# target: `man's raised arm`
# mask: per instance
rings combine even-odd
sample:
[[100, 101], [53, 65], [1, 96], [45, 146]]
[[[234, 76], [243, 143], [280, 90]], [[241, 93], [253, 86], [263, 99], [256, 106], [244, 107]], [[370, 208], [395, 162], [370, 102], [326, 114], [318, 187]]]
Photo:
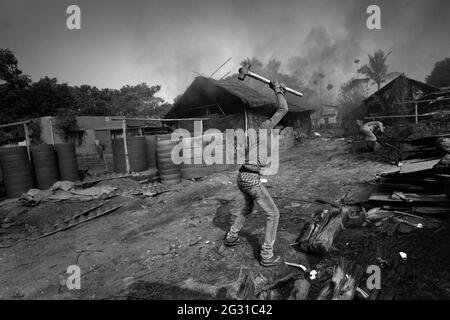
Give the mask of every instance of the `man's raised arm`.
[[286, 86], [283, 84], [281, 84], [277, 81], [272, 81], [270, 86], [274, 91], [276, 95], [278, 104], [278, 108], [277, 110], [270, 119], [265, 121], [261, 124], [260, 129], [266, 129], [270, 130], [274, 128], [281, 120], [285, 116], [288, 111], [288, 107], [287, 102], [284, 96]]

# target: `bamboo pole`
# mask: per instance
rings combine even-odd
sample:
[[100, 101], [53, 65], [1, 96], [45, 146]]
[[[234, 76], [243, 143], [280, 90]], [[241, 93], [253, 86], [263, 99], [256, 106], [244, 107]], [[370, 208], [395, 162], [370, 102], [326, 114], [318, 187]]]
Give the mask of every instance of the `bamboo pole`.
[[26, 120], [28, 121], [23, 121], [11, 123], [5, 124], [0, 125], [0, 128], [10, 127], [13, 126], [26, 124], [30, 122], [30, 120]]
[[53, 123], [51, 115], [49, 118], [50, 127], [51, 137], [52, 145], [56, 144], [55, 143], [55, 138], [54, 136]]
[[415, 103], [415, 124], [418, 124], [418, 105], [419, 104]]
[[450, 114], [450, 111], [445, 111], [441, 112], [432, 112], [423, 114], [413, 115], [401, 115], [383, 116], [370, 116], [363, 118], [366, 119], [380, 119], [399, 118], [404, 118], [417, 117], [421, 117], [432, 116], [438, 114]]
[[124, 118], [122, 121], [122, 127], [124, 146], [124, 151], [125, 155], [126, 167], [127, 173], [129, 173], [131, 172], [129, 158], [127, 143], [127, 134], [126, 121]]
[[446, 101], [450, 101], [450, 98], [444, 98], [440, 99], [436, 98], [437, 99], [429, 99], [419, 100], [407, 101], [396, 103], [393, 104], [397, 105], [410, 104], [414, 103], [423, 102], [437, 102]]
[[[209, 118], [177, 118], [169, 119], [165, 119], [141, 118], [137, 118], [119, 117], [107, 117], [112, 121], [121, 121], [125, 120], [138, 121], [184, 121], [188, 120], [192, 121], [201, 120], [201, 121], [205, 120], [209, 120]], [[213, 104], [209, 106], [215, 106], [218, 104]], [[202, 108], [206, 107], [204, 106], [200, 107]]]
[[26, 143], [26, 145], [28, 156], [28, 158], [31, 162], [30, 145], [29, 132], [27, 124], [28, 123], [24, 123], [23, 125], [24, 127], [24, 131]]

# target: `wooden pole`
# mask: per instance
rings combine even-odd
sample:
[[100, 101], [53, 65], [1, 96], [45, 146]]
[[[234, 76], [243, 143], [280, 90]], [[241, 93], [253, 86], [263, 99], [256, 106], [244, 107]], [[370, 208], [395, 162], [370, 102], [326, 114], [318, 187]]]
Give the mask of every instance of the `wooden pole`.
[[31, 161], [30, 148], [29, 129], [28, 131], [28, 128], [27, 123], [25, 123], [23, 124], [24, 128], [24, 131], [26, 143], [26, 146], [29, 160]]
[[209, 77], [210, 78], [215, 74], [227, 63], [233, 58], [231, 57], [223, 63], [219, 68], [212, 73]]
[[124, 151], [125, 155], [126, 167], [127, 173], [129, 173], [131, 172], [129, 158], [128, 150], [127, 145], [127, 136], [126, 119], [122, 120], [123, 142], [124, 140]]
[[[124, 119], [134, 121], [134, 120], [139, 121], [161, 121], [159, 122], [166, 121], [186, 121], [191, 120], [189, 121], [202, 120], [209, 120], [209, 118], [172, 118], [165, 119], [157, 118], [134, 118], [126, 117], [128, 118], [122, 117], [107, 117], [112, 121], [123, 121]], [[206, 105], [209, 106], [217, 106], [217, 102], [216, 104]], [[200, 108], [204, 108], [207, 106], [200, 106], [202, 107], [197, 107]]]
[[22, 125], [30, 122], [30, 120], [26, 120], [28, 121], [23, 121], [11, 123], [0, 125], [0, 128], [11, 127], [11, 126]]
[[396, 105], [410, 104], [420, 102], [434, 102], [449, 101], [450, 99], [450, 98], [445, 98], [439, 99], [435, 98], [437, 99], [428, 99], [420, 100], [408, 101], [397, 103], [393, 103]]
[[417, 117], [421, 117], [432, 116], [438, 114], [446, 114], [444, 115], [450, 114], [450, 111], [444, 111], [440, 112], [432, 112], [423, 114], [413, 115], [401, 115], [383, 116], [370, 116], [363, 118], [366, 119], [379, 119], [398, 118], [404, 118]]
[[55, 143], [55, 138], [54, 136], [53, 123], [51, 115], [49, 118], [50, 126], [51, 137], [52, 145], [56, 144]]
[[247, 106], [244, 106], [244, 114], [245, 130], [245, 136], [247, 139], [248, 123], [248, 119]]
[[418, 124], [418, 105], [419, 104], [415, 103], [415, 124]]

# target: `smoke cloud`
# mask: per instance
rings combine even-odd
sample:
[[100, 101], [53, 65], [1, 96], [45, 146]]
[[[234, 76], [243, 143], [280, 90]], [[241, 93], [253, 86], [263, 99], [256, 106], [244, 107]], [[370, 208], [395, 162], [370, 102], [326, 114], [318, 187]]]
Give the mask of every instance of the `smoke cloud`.
[[272, 59], [280, 60], [282, 72], [297, 76], [310, 86], [320, 73], [324, 75], [322, 82], [324, 89], [328, 83], [334, 85], [335, 96], [340, 85], [356, 75], [357, 66], [353, 61], [358, 58], [362, 64], [367, 62], [367, 56], [379, 49], [392, 52], [388, 59], [391, 71], [403, 72], [421, 82], [430, 73], [435, 62], [449, 56], [450, 2], [445, 0], [418, 1], [414, 0], [376, 1], [381, 9], [382, 30], [367, 30], [366, 25], [366, 8], [374, 2], [365, 0], [277, 1], [258, 0], [236, 1], [199, 0], [105, 1], [77, 0], [82, 12], [82, 31], [68, 31], [65, 26], [66, 8], [72, 2], [43, 0], [38, 2], [0, 0], [0, 46], [12, 49], [18, 57], [21, 69], [35, 80], [43, 76], [53, 76], [72, 85], [89, 84], [99, 87], [119, 88], [124, 85], [145, 82], [151, 85], [162, 84], [161, 96], [170, 102], [187, 87], [198, 73], [209, 75], [228, 58], [234, 58], [214, 76], [218, 78], [229, 72], [235, 73], [241, 61], [248, 57], [257, 57], [265, 63]]

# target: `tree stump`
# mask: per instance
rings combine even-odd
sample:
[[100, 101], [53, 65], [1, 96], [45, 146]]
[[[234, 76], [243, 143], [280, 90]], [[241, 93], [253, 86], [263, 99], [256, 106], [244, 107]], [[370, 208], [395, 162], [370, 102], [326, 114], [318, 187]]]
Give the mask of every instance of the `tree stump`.
[[313, 221], [305, 228], [300, 237], [299, 243], [301, 248], [306, 252], [322, 254], [329, 252], [332, 247], [334, 240], [343, 228], [343, 222], [349, 212], [345, 206], [340, 210], [329, 211], [328, 209], [323, 210], [322, 213], [313, 218]]

